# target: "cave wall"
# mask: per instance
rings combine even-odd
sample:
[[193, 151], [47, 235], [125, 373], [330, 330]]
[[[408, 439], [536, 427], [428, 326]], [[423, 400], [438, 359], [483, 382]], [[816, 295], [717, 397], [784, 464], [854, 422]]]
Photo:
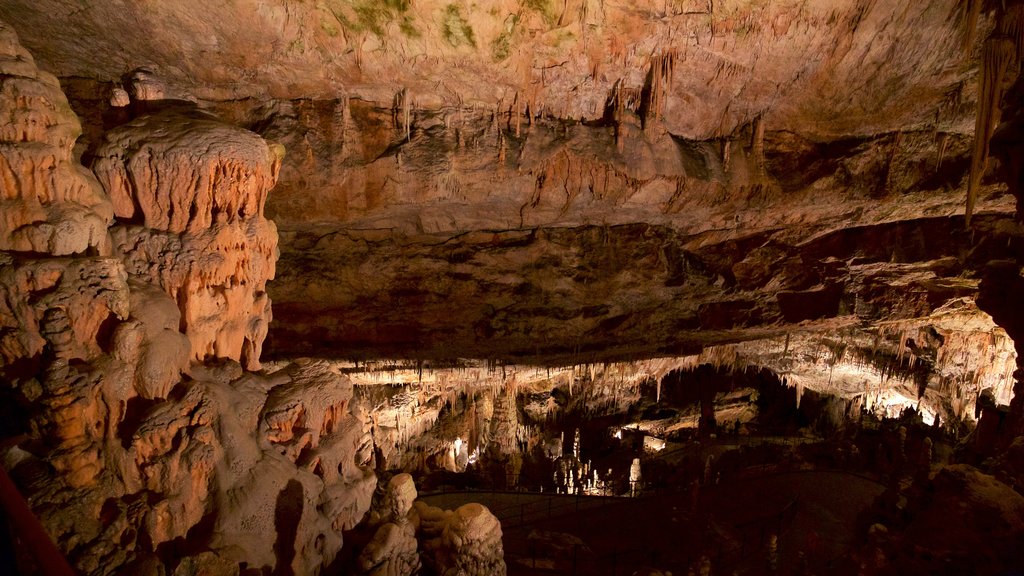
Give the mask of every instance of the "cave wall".
[[265, 285], [273, 276], [277, 250], [277, 230], [262, 214], [265, 200], [277, 177], [281, 151], [251, 132], [222, 123], [193, 109], [151, 107], [104, 138], [89, 172], [72, 157], [80, 126], [55, 78], [38, 69], [10, 26], [0, 23], [0, 163], [5, 224], [0, 235], [0, 376], [10, 447], [4, 463], [52, 537], [76, 568], [87, 574], [239, 573], [240, 566], [312, 575], [330, 563], [341, 546], [341, 530], [350, 528], [367, 512], [375, 485], [369, 430], [350, 410], [351, 383], [322, 364], [289, 365], [271, 375], [244, 371], [256, 368], [271, 313]]
[[[256, 375], [265, 338], [279, 357], [401, 355], [525, 358], [563, 364], [699, 351], [706, 346], [771, 337], [758, 353], [770, 358], [791, 331], [806, 334], [895, 321], [916, 340], [908, 356], [938, 357], [942, 342], [920, 344], [947, 303], [975, 299], [1019, 343], [1014, 292], [1021, 282], [1019, 217], [999, 181], [983, 177], [972, 230], [960, 226], [969, 175], [973, 111], [984, 92], [984, 41], [999, 24], [978, 2], [876, 3], [854, 0], [820, 4], [727, 2], [500, 4], [491, 11], [457, 2], [279, 4], [260, 0], [212, 6], [198, 13], [187, 1], [143, 7], [7, 2], [0, 9], [49, 69], [59, 74], [85, 124], [85, 138], [54, 76], [41, 71], [4, 26], [0, 251], [0, 357], [14, 434], [28, 434], [11, 459], [24, 489], [36, 498], [44, 521], [76, 564], [90, 574], [195, 564], [271, 566], [282, 560], [301, 573], [328, 562], [341, 544], [338, 533], [365, 513], [374, 482], [372, 444], [402, 438], [352, 409], [349, 386], [331, 365], [306, 363]], [[1008, 119], [993, 151], [1016, 196], [1013, 96], [1006, 96]], [[1008, 424], [992, 447], [1011, 441], [1020, 428]], [[821, 379], [816, 357], [801, 368]], [[278, 513], [299, 517], [283, 531]], [[1019, 383], [1010, 414], [1021, 414]], [[276, 301], [279, 321], [271, 323], [270, 298]], [[55, 33], [74, 21], [76, 34]]]

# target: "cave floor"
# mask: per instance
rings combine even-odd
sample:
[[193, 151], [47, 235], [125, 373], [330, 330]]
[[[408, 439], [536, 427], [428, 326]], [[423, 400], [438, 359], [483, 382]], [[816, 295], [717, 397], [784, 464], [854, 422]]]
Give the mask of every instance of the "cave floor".
[[855, 542], [858, 516], [885, 488], [872, 479], [844, 472], [805, 470], [744, 478], [702, 488], [696, 493], [681, 487], [678, 492], [635, 498], [577, 497], [541, 494], [468, 492], [426, 496], [428, 503], [452, 507], [473, 501], [487, 505], [503, 522], [506, 559], [510, 576], [541, 574], [629, 575], [648, 568], [683, 574], [707, 555], [715, 573], [761, 574], [771, 572], [770, 536], [777, 535], [776, 573], [790, 574], [802, 566], [841, 574], [856, 567], [844, 565], [844, 557]]

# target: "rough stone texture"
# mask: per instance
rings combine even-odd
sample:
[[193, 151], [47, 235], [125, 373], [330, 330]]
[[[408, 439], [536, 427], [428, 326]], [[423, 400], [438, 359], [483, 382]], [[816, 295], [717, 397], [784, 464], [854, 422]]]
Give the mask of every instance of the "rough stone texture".
[[[760, 116], [770, 129], [800, 125], [811, 135], [873, 134], [932, 123], [938, 110], [944, 127], [962, 126], [956, 104], [972, 101], [971, 69], [956, 65], [983, 40], [988, 18], [970, 18], [964, 3], [948, 0], [927, 3], [836, 0], [815, 3], [687, 0], [630, 2], [588, 0], [475, 3], [432, 0], [378, 3], [360, 0], [297, 4], [268, 0], [213, 4], [190, 1], [156, 5], [96, 4], [84, 8], [69, 0], [6, 1], [0, 17], [14, 24], [38, 58], [59, 75], [114, 80], [140, 65], [152, 68], [180, 89], [214, 101], [252, 97], [356, 97], [389, 106], [399, 97], [418, 109], [471, 108], [573, 119], [601, 120], [615, 92], [636, 93], [629, 110], [662, 119], [673, 134], [700, 139], [726, 133]], [[75, 35], [61, 33], [73, 26]]]
[[[954, 218], [931, 218], [831, 232], [805, 240], [789, 237], [793, 229], [752, 231], [736, 239], [728, 233], [687, 236], [670, 229], [640, 224], [470, 233], [452, 239], [443, 235], [406, 237], [366, 231], [285, 233], [282, 273], [272, 288], [278, 315], [289, 320], [275, 323], [270, 339], [276, 353], [335, 353], [372, 358], [374, 353], [449, 358], [457, 355], [561, 363], [695, 353], [701, 346], [778, 335], [787, 331], [834, 330], [837, 321], [870, 323], [926, 317], [948, 301], [977, 294], [977, 282], [960, 276], [985, 258], [984, 246], [971, 252], [969, 235], [954, 232]], [[1008, 217], [987, 217], [976, 220], [977, 233], [998, 237], [1002, 228], [1014, 225]]]
[[78, 119], [68, 104], [57, 80], [52, 74], [37, 69], [31, 55], [20, 45], [13, 29], [0, 21], [0, 215], [0, 250], [66, 255], [86, 252], [89, 248], [107, 252], [106, 230], [112, 219], [111, 203], [89, 172], [72, 160], [72, 149], [81, 131]]
[[[353, 526], [368, 510], [374, 483], [373, 473], [357, 457], [349, 431], [362, 429], [347, 412], [340, 415], [321, 403], [306, 403], [304, 412], [314, 421], [336, 420], [334, 425], [300, 454], [284, 450], [280, 442], [259, 432], [272, 429], [275, 416], [274, 390], [296, 388], [317, 396], [333, 396], [341, 406], [352, 390], [338, 392], [337, 379], [324, 378], [317, 392], [309, 388], [310, 367], [291, 367], [289, 373], [263, 378], [248, 374], [231, 382], [195, 381], [180, 385], [174, 398], [146, 402], [131, 391], [131, 372], [92, 372], [96, 388], [82, 390], [81, 383], [59, 389], [48, 383], [52, 396], [45, 397], [47, 420], [61, 426], [46, 439], [59, 449], [46, 457], [59, 474], [33, 494], [37, 504], [61, 504], [57, 509], [40, 508], [40, 515], [58, 542], [65, 542], [72, 559], [87, 574], [114, 574], [122, 565], [154, 553], [179, 570], [199, 570], [208, 563], [227, 575], [244, 563], [253, 566], [289, 566], [294, 573], [314, 574], [330, 562], [341, 546], [340, 529]], [[331, 474], [323, 465], [310, 464], [310, 453], [329, 447], [335, 463]], [[187, 556], [213, 549], [217, 555], [186, 562]], [[76, 410], [58, 408], [70, 394]], [[355, 476], [338, 474], [338, 468], [360, 470]], [[93, 422], [110, 424], [93, 433]], [[342, 493], [349, 505], [334, 504]], [[65, 373], [62, 382], [75, 382]]]
[[127, 322], [118, 325], [112, 337], [112, 356], [129, 365], [135, 366], [133, 386], [140, 397], [149, 400], [168, 397], [171, 389], [180, 382], [182, 374], [188, 372], [191, 346], [187, 337], [179, 331], [180, 314], [173, 301], [155, 286], [134, 281], [130, 285], [130, 317]]
[[46, 345], [46, 319], [60, 311], [68, 331], [61, 340], [62, 355], [69, 359], [91, 360], [100, 355], [110, 322], [127, 318], [130, 310], [127, 276], [122, 263], [116, 259], [95, 257], [74, 259], [64, 258], [35, 259], [9, 253], [0, 253], [0, 359], [5, 365], [40, 356]]
[[171, 109], [141, 117], [110, 132], [94, 155], [93, 168], [113, 200], [116, 217], [123, 223], [112, 230], [115, 248], [123, 254], [129, 273], [161, 287], [179, 304], [183, 329], [192, 344], [191, 359], [228, 358], [241, 361], [247, 369], [258, 369], [261, 346], [271, 319], [270, 302], [265, 292], [266, 282], [274, 277], [277, 236], [275, 225], [262, 217], [268, 190], [275, 185], [282, 151], [249, 132], [223, 124], [212, 118], [192, 115]]
[[438, 574], [465, 574], [475, 576], [494, 575], [503, 576], [506, 572], [501, 536], [502, 532], [500, 522], [486, 507], [476, 503], [465, 504], [454, 511], [445, 511], [419, 502], [416, 508], [420, 521], [420, 539], [424, 564]]
[[[267, 341], [277, 355], [488, 357], [556, 363], [696, 352], [700, 346], [775, 335], [798, 329], [834, 330], [830, 317], [870, 322], [926, 316], [949, 300], [977, 294], [969, 279], [1014, 233], [1012, 200], [992, 179], [984, 178], [974, 233], [961, 232], [979, 50], [994, 21], [987, 10], [975, 19], [963, 2], [881, 5], [856, 1], [805, 5], [675, 2], [663, 5], [596, 3], [497, 5], [491, 13], [466, 5], [336, 3], [319, 7], [288, 7], [289, 28], [265, 28], [280, 17], [272, 10], [238, 17], [254, 26], [246, 38], [184, 15], [180, 6], [156, 8], [147, 18], [174, 18], [186, 29], [197, 26], [227, 45], [248, 45], [262, 34], [299, 34], [307, 48], [354, 41], [361, 48], [320, 63], [314, 49], [294, 54], [279, 43], [260, 46], [267, 66], [232, 83], [232, 89], [253, 97], [225, 101], [215, 76], [228, 73], [219, 54], [191, 80], [142, 57], [117, 69], [146, 68], [121, 77], [95, 73], [122, 55], [83, 57], [54, 42], [42, 48], [56, 66], [89, 66], [92, 79], [67, 79], [86, 120], [89, 142], [97, 142], [117, 115], [107, 103], [112, 90], [161, 83], [164, 94], [193, 95], [202, 106], [287, 146], [278, 185], [265, 206], [282, 230], [280, 273], [268, 289], [279, 311]], [[481, 39], [484, 29], [497, 34], [488, 44], [451, 46], [449, 40], [466, 37], [456, 15]], [[12, 4], [16, 22], [36, 22], [34, 11]], [[140, 42], [133, 54], [159, 54], [162, 47]], [[338, 88], [330, 94], [310, 87], [314, 77]], [[321, 15], [339, 35], [320, 37]], [[428, 86], [416, 79], [430, 70], [438, 81]], [[107, 8], [95, 7], [83, 19], [98, 18]]]
[[409, 576], [418, 572], [422, 564], [418, 554], [415, 527], [408, 519], [417, 495], [416, 488], [411, 475], [403, 473], [396, 475], [389, 480], [385, 490], [383, 510], [379, 514], [381, 523], [373, 538], [360, 555], [358, 562], [361, 570], [373, 576]]
[[[269, 375], [245, 372], [236, 359], [254, 369], [271, 312], [264, 288], [276, 260], [276, 229], [261, 216], [265, 198], [276, 177], [279, 152], [252, 133], [158, 104], [129, 111], [148, 114], [110, 135], [95, 164], [114, 200], [72, 160], [72, 144], [80, 129], [54, 78], [38, 72], [8, 26], [0, 24], [4, 90], [12, 95], [0, 100], [5, 168], [16, 177], [3, 179], [5, 206], [37, 204], [55, 209], [33, 215], [32, 225], [18, 230], [52, 230], [56, 242], [0, 244], [0, 371], [5, 438], [14, 438], [4, 460], [44, 525], [74, 566], [84, 574], [238, 575], [243, 565], [278, 573], [317, 574], [341, 548], [341, 530], [353, 527], [368, 511], [375, 481], [369, 427], [349, 410], [353, 386], [323, 363], [303, 362]], [[65, 218], [77, 205], [94, 208], [88, 230]], [[44, 150], [53, 160], [44, 166], [19, 151]], [[115, 211], [121, 222], [111, 229], [107, 231]]]
[[1016, 545], [1024, 525], [1024, 497], [1009, 486], [971, 466], [951, 465], [938, 468], [926, 482], [926, 491], [908, 494], [907, 513], [904, 518], [897, 518], [888, 529], [874, 533], [871, 545], [851, 556], [851, 560], [860, 564], [862, 573], [923, 573], [941, 571], [995, 574], [1014, 569], [1024, 556]]
[[526, 227], [643, 222], [668, 225], [693, 233], [713, 230], [769, 227], [785, 223], [824, 226], [843, 220], [861, 225], [911, 216], [908, 194], [921, 216], [952, 212], [963, 201], [962, 181], [970, 138], [960, 133], [937, 133], [930, 128], [820, 140], [803, 134], [797, 126], [764, 131], [759, 144], [754, 123], [748, 122], [725, 134], [693, 139], [656, 126], [623, 132], [616, 121], [588, 123], [545, 117], [518, 126], [512, 117], [471, 110], [412, 111], [409, 134], [395, 120], [394, 110], [358, 100], [327, 100], [210, 103], [211, 108], [288, 147], [279, 187], [268, 201], [268, 214], [284, 227], [344, 222], [351, 228], [395, 229], [409, 234]]
[[[691, 353], [785, 363], [791, 344], [805, 354], [789, 364], [795, 386], [866, 395], [863, 366], [879, 354], [912, 367], [908, 390], [955, 417], [971, 410], [971, 393], [1000, 402], [1016, 377], [1010, 411], [985, 410], [1006, 425], [975, 443], [996, 451], [1021, 431], [1024, 397], [1007, 343], [971, 300], [1020, 342], [1021, 227], [1003, 187], [985, 178], [971, 231], [960, 220], [968, 164], [985, 166], [984, 158], [970, 158], [973, 108], [991, 71], [978, 67], [980, 47], [1008, 3], [827, 1], [505, 2], [489, 5], [445, 1], [284, 3], [272, 0], [127, 4], [11, 0], [0, 8], [46, 64], [94, 102], [83, 143], [51, 77], [39, 72], [3, 27], [4, 154], [5, 241], [0, 276], [4, 391], [30, 410], [12, 425], [29, 434], [19, 466], [44, 520], [77, 565], [88, 573], [233, 571], [243, 562], [277, 571], [314, 572], [337, 552], [339, 531], [352, 526], [369, 507], [375, 439], [385, 465], [409, 458], [393, 445], [439, 421], [452, 448], [442, 467], [463, 470], [482, 436], [516, 428], [505, 398], [473, 400], [472, 415], [446, 420], [430, 409], [401, 424], [398, 408], [373, 414], [350, 404], [351, 388], [324, 363], [301, 364], [266, 377], [242, 372], [257, 368], [270, 317], [265, 282], [274, 276], [276, 232], [261, 211], [284, 222], [282, 276], [271, 289], [287, 322], [277, 322], [272, 342], [279, 354], [523, 357], [551, 364]], [[418, 511], [431, 568], [500, 574], [500, 528], [484, 510]], [[404, 528], [383, 530], [365, 568], [406, 572], [410, 540]], [[969, 469], [936, 478], [940, 513], [966, 485], [993, 489], [970, 502], [986, 506], [1004, 491]], [[281, 150], [160, 98], [187, 98], [293, 150], [278, 170]], [[1004, 128], [992, 152], [1020, 203], [1019, 138]], [[75, 152], [91, 162], [111, 199], [70, 161]], [[113, 259], [107, 258], [107, 226], [114, 213]], [[1003, 511], [1019, 527], [1019, 498]], [[986, 370], [956, 356], [983, 356]], [[759, 339], [731, 350], [709, 346]], [[265, 196], [280, 175], [280, 195]], [[997, 462], [1008, 479], [1016, 468]]]

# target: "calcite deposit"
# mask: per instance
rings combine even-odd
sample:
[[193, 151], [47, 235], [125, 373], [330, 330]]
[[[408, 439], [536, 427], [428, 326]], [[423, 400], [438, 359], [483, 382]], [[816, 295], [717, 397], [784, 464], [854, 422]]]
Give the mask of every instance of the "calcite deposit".
[[111, 202], [102, 192], [93, 176], [72, 158], [72, 149], [81, 131], [79, 120], [69, 105], [56, 77], [37, 68], [31, 55], [19, 43], [15, 32], [8, 24], [0, 24], [0, 160], [0, 215], [0, 250], [64, 255], [84, 253], [88, 250], [108, 252], [106, 230], [113, 218]]
[[[272, 374], [245, 372], [259, 366], [260, 349], [271, 315], [265, 284], [273, 276], [277, 239], [275, 226], [262, 216], [266, 196], [276, 178], [282, 151], [252, 133], [194, 112], [156, 103], [120, 129], [110, 132], [104, 145], [95, 152], [93, 167], [103, 186], [71, 156], [79, 126], [55, 78], [37, 70], [9, 27], [3, 24], [0, 78], [4, 215], [8, 224], [0, 241], [0, 371], [12, 448], [5, 461], [49, 533], [74, 565], [85, 574], [238, 574], [243, 567], [313, 575], [331, 563], [342, 544], [341, 531], [355, 525], [369, 508], [374, 485], [370, 429], [350, 411], [351, 384], [324, 364], [312, 361], [291, 364]], [[135, 99], [160, 97], [151, 89]]]
[[265, 282], [273, 278], [277, 251], [277, 232], [273, 223], [262, 217], [267, 194], [275, 183], [283, 149], [269, 145], [255, 134], [223, 124], [212, 118], [166, 110], [141, 117], [108, 133], [105, 141], [96, 151], [92, 166], [112, 200], [120, 224], [110, 232], [117, 250], [123, 254], [129, 273], [162, 287], [179, 305], [183, 330], [192, 344], [191, 359], [228, 358], [241, 361], [247, 369], [258, 369], [261, 348], [272, 315]]
[[381, 523], [371, 541], [359, 556], [359, 568], [372, 576], [409, 576], [418, 572], [421, 567], [415, 526], [408, 519], [417, 495], [414, 481], [410, 475], [404, 473], [393, 476], [387, 483], [383, 508], [377, 515]]
[[487, 508], [477, 503], [468, 503], [453, 511], [441, 509], [424, 504], [418, 505], [415, 510], [419, 518], [419, 536], [421, 540], [424, 563], [437, 574], [497, 575], [503, 576], [506, 572], [501, 539], [502, 533], [501, 524]]
[[[1022, 70], [1024, 2], [970, 0], [900, 1], [608, 0], [404, 0], [80, 2], [69, 0], [4, 0], [0, 26], [0, 405], [6, 465], [67, 558], [84, 574], [319, 574], [351, 568], [374, 574], [503, 574], [503, 528], [493, 513], [474, 503], [449, 512], [416, 503], [411, 472], [428, 485], [488, 477], [499, 487], [540, 487], [579, 494], [636, 495], [657, 479], [713, 482], [735, 455], [703, 453], [658, 460], [658, 454], [719, 449], [714, 441], [780, 429], [803, 438], [787, 454], [807, 464], [813, 451], [886, 477], [878, 525], [855, 556], [869, 568], [926, 571], [965, 554], [956, 537], [910, 561], [873, 562], [918, 537], [950, 511], [977, 534], [988, 513], [958, 510], [1005, 501], [991, 571], [1014, 566], [1011, 541], [1019, 532], [1020, 438], [1024, 433], [1024, 320], [1018, 298], [1024, 283]], [[359, 548], [346, 551], [343, 532], [356, 529]], [[771, 562], [787, 556], [776, 533]]]
[[441, 509], [418, 500], [414, 481], [408, 473], [394, 475], [387, 483], [380, 510], [373, 510], [371, 522], [379, 524], [373, 537], [360, 554], [358, 562], [361, 572], [373, 576], [408, 576], [418, 573], [424, 565], [428, 573], [441, 575], [462, 574], [467, 576], [504, 575], [506, 570], [502, 548], [502, 534], [500, 522], [487, 508], [479, 504], [467, 504], [454, 511]]

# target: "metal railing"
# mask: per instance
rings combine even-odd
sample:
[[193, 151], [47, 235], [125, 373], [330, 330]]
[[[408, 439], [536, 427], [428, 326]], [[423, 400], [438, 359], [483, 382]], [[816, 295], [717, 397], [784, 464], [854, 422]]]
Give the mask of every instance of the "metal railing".
[[517, 567], [528, 569], [534, 573], [570, 576], [626, 576], [642, 568], [655, 568], [683, 574], [706, 558], [717, 572], [734, 568], [744, 561], [750, 561], [754, 552], [763, 551], [767, 562], [767, 546], [772, 536], [777, 537], [787, 530], [796, 514], [799, 503], [795, 499], [776, 512], [732, 526], [739, 537], [737, 541], [728, 541], [722, 538], [701, 542], [692, 549], [675, 551], [672, 555], [653, 547], [616, 548], [597, 555], [585, 545], [574, 544], [569, 548], [556, 549], [537, 539], [505, 536], [504, 540], [506, 559], [517, 563]]

